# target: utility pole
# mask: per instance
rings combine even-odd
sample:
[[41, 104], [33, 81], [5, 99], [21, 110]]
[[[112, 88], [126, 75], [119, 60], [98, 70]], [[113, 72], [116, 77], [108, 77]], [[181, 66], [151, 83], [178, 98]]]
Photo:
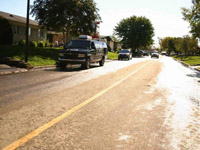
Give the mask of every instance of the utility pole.
[[28, 58], [29, 48], [29, 16], [30, 4], [30, 0], [27, 0], [27, 14], [26, 27], [26, 44], [25, 57], [25, 62], [28, 62]]

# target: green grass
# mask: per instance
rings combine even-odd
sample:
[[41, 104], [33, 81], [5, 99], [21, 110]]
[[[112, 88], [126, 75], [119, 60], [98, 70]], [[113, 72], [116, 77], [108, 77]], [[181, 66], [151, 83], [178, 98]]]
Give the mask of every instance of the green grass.
[[118, 59], [118, 54], [116, 53], [108, 52], [108, 59], [113, 59], [111, 60]]
[[[58, 58], [58, 52], [60, 48], [36, 48], [30, 47], [28, 59], [28, 64], [32, 66], [32, 67], [41, 66], [51, 65], [55, 65]], [[10, 57], [14, 59], [15, 60], [19, 60], [24, 61], [24, 56], [25, 58], [24, 52], [25, 54], [26, 47], [16, 46], [4, 45], [0, 45], [0, 57]]]
[[199, 65], [200, 65], [200, 56], [182, 56], [182, 59], [181, 56], [172, 56], [176, 59], [182, 61], [187, 64], [192, 66]]
[[[61, 48], [39, 48], [30, 47], [28, 59], [28, 64], [33, 67], [41, 66], [54, 65], [56, 64], [58, 57], [58, 52]], [[14, 60], [18, 60], [23, 61], [25, 60], [25, 54], [26, 47], [14, 45], [0, 45], [0, 58], [3, 57], [10, 57], [14, 59]], [[116, 53], [108, 52], [108, 59], [113, 59], [111, 60], [118, 59], [118, 54]]]

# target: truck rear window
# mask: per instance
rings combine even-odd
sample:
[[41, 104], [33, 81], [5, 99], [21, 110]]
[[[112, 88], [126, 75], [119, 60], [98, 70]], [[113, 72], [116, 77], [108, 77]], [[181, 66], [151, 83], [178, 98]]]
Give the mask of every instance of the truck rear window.
[[66, 46], [64, 47], [67, 48], [78, 48], [89, 49], [90, 47], [90, 41], [86, 41], [76, 40], [71, 40], [73, 41], [68, 42]]

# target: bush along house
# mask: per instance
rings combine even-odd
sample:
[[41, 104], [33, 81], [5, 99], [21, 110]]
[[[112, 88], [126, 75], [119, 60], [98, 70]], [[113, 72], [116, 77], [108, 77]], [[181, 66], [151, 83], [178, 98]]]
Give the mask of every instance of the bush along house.
[[[24, 17], [18, 16], [13, 14], [7, 13], [0, 11], [0, 17], [1, 17], [7, 20], [11, 26], [13, 35], [13, 40], [12, 44], [17, 44], [19, 41], [27, 39], [26, 38], [26, 18]], [[43, 41], [47, 40], [47, 32], [44, 30], [40, 29], [38, 22], [33, 20], [29, 20], [29, 40], [32, 41]]]

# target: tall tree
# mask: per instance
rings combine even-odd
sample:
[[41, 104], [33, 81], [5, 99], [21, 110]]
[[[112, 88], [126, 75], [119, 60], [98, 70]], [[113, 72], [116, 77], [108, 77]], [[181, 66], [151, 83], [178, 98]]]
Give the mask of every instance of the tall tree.
[[152, 44], [153, 44], [154, 29], [152, 25], [150, 20], [144, 17], [140, 17], [132, 16], [132, 17], [125, 19], [124, 19], [118, 23], [114, 30], [116, 35], [118, 35], [124, 47], [129, 48], [137, 49], [142, 47], [146, 47]]
[[93, 24], [95, 20], [101, 19], [98, 13], [98, 8], [96, 7], [96, 3], [92, 0], [35, 0], [33, 4], [31, 13], [35, 16], [36, 16], [36, 20], [38, 21], [41, 26], [49, 30], [62, 31], [63, 33], [66, 32], [68, 37], [69, 33], [71, 33], [74, 35], [85, 34], [90, 34], [94, 32]]
[[192, 0], [192, 7], [188, 9], [189, 8], [182, 8], [182, 13], [184, 17], [184, 20], [188, 21], [190, 23], [191, 31], [190, 31], [194, 37], [200, 39], [200, 0]]
[[188, 36], [184, 36], [182, 42], [182, 48], [185, 54], [186, 55], [193, 54], [197, 52], [198, 50], [198, 41], [197, 40], [192, 38]]
[[197, 39], [195, 39], [189, 36], [185, 36], [183, 37], [177, 37], [179, 38], [173, 37], [166, 37], [161, 40], [161, 45], [162, 49], [163, 49], [169, 53], [167, 54], [169, 54], [173, 51], [177, 53], [178, 54], [180, 53], [184, 53], [186, 55], [190, 54], [194, 54], [198, 52], [198, 43]]
[[161, 40], [161, 48], [166, 51], [167, 51], [168, 55], [169, 53], [169, 56], [172, 51], [176, 51], [175, 42], [175, 38], [171, 37], [165, 37], [165, 38]]

